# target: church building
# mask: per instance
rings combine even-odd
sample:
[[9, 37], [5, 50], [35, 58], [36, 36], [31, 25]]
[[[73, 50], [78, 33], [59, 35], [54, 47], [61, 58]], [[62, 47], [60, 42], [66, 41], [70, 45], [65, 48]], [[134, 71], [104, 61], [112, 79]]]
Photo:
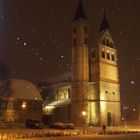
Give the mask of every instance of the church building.
[[89, 45], [88, 38], [88, 29], [89, 25], [88, 20], [85, 13], [83, 5], [81, 0], [80, 0], [74, 17], [72, 31], [72, 36], [73, 40], [72, 45], [72, 71], [69, 73], [65, 73], [52, 78], [48, 79], [49, 84], [48, 87], [48, 92], [51, 97], [48, 97], [43, 106], [43, 111], [45, 116], [51, 117], [53, 121], [58, 122], [70, 122], [74, 123], [78, 125], [83, 125], [83, 124], [99, 126], [104, 124], [109, 126], [114, 125], [119, 125], [121, 120], [120, 91], [120, 87], [118, 67], [117, 50], [111, 35], [110, 31], [110, 27], [107, 19], [105, 13], [96, 39], [92, 45]]

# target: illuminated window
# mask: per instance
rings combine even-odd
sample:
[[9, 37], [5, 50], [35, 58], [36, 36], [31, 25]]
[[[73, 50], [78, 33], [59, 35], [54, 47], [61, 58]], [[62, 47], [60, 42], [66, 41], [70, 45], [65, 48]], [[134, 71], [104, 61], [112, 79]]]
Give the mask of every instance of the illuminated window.
[[110, 55], [111, 54], [107, 53], [107, 59], [110, 60]]
[[102, 51], [101, 54], [102, 58], [105, 58], [105, 51]]
[[47, 114], [52, 114], [54, 109], [54, 106], [45, 106], [43, 109], [43, 111]]
[[68, 92], [65, 92], [64, 95], [64, 99], [68, 99]]
[[112, 61], [115, 61], [115, 57], [112, 53], [111, 57]]

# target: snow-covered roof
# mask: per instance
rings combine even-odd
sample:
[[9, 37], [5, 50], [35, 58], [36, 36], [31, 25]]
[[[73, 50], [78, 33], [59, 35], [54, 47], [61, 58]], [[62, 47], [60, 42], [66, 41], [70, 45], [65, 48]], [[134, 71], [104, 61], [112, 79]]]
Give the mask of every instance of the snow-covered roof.
[[44, 102], [43, 106], [65, 106], [70, 104], [70, 99], [66, 99], [68, 100], [59, 100], [53, 101], [47, 102], [49, 101]]
[[42, 98], [39, 91], [34, 84], [29, 81], [16, 79], [11, 79], [11, 89], [12, 91], [10, 95], [9, 96], [10, 98], [21, 99], [36, 100], [42, 100]]
[[64, 74], [60, 74], [50, 77], [47, 78], [47, 82], [50, 83], [55, 83], [66, 82], [70, 81], [71, 77], [71, 73], [62, 73]]

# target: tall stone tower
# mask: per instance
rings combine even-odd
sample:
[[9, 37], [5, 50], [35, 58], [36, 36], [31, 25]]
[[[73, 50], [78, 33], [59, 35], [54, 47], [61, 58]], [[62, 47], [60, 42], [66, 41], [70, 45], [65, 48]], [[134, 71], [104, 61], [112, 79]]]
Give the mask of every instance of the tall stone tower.
[[117, 50], [111, 36], [110, 32], [110, 28], [109, 24], [105, 15], [102, 21], [99, 33], [96, 39], [96, 42], [90, 50], [90, 78], [94, 85], [94, 92], [98, 107], [97, 106], [97, 111], [99, 118], [95, 118], [100, 121], [98, 122], [101, 126], [102, 124], [111, 125], [118, 125], [120, 122], [121, 111], [120, 108], [120, 87], [119, 78], [118, 67], [117, 54]]
[[73, 123], [80, 124], [85, 123], [86, 119], [85, 116], [82, 116], [82, 111], [85, 111], [86, 113], [87, 105], [87, 101], [86, 103], [88, 96], [88, 91], [89, 73], [89, 54], [88, 41], [87, 33], [88, 23], [81, 0], [80, 1], [78, 5], [77, 11], [76, 11], [73, 23], [73, 31], [72, 35], [73, 39], [72, 56], [72, 88], [71, 107], [71, 119]]
[[[82, 3], [82, 1], [80, 0], [74, 19], [73, 24], [72, 39], [73, 37], [72, 58], [72, 85], [71, 108], [71, 121], [76, 124], [83, 124], [104, 125], [102, 124], [109, 125], [119, 125], [120, 121], [121, 112], [120, 107], [120, 87], [118, 69], [117, 50], [111, 36], [110, 32], [110, 28], [109, 24], [105, 15], [102, 21], [99, 33], [93, 45], [89, 49], [88, 40], [88, 35], [87, 31], [88, 27], [88, 21], [86, 17]], [[82, 115], [82, 113], [83, 112], [86, 114]]]

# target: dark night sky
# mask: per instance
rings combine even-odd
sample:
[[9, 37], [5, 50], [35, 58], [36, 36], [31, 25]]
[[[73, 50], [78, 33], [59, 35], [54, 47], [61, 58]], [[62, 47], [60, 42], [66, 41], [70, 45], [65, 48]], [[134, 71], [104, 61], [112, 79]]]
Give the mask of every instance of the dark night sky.
[[[72, 27], [72, 22], [73, 16], [77, 7], [78, 0], [1, 0], [0, 3], [0, 60], [6, 63], [11, 71], [11, 78], [18, 78], [31, 80], [46, 79], [48, 76], [70, 70], [71, 57], [72, 39], [71, 33]], [[90, 27], [89, 35], [91, 39], [98, 33], [99, 28], [103, 15], [103, 8], [106, 8], [106, 13], [111, 26], [112, 34], [114, 40], [118, 49], [119, 53], [120, 74], [121, 86], [121, 93], [131, 99], [139, 96], [140, 88], [140, 78], [139, 74], [140, 70], [140, 48], [139, 44], [140, 24], [140, 15], [139, 17], [140, 9], [140, 0], [83, 0], [83, 1], [88, 19], [91, 26]]]

